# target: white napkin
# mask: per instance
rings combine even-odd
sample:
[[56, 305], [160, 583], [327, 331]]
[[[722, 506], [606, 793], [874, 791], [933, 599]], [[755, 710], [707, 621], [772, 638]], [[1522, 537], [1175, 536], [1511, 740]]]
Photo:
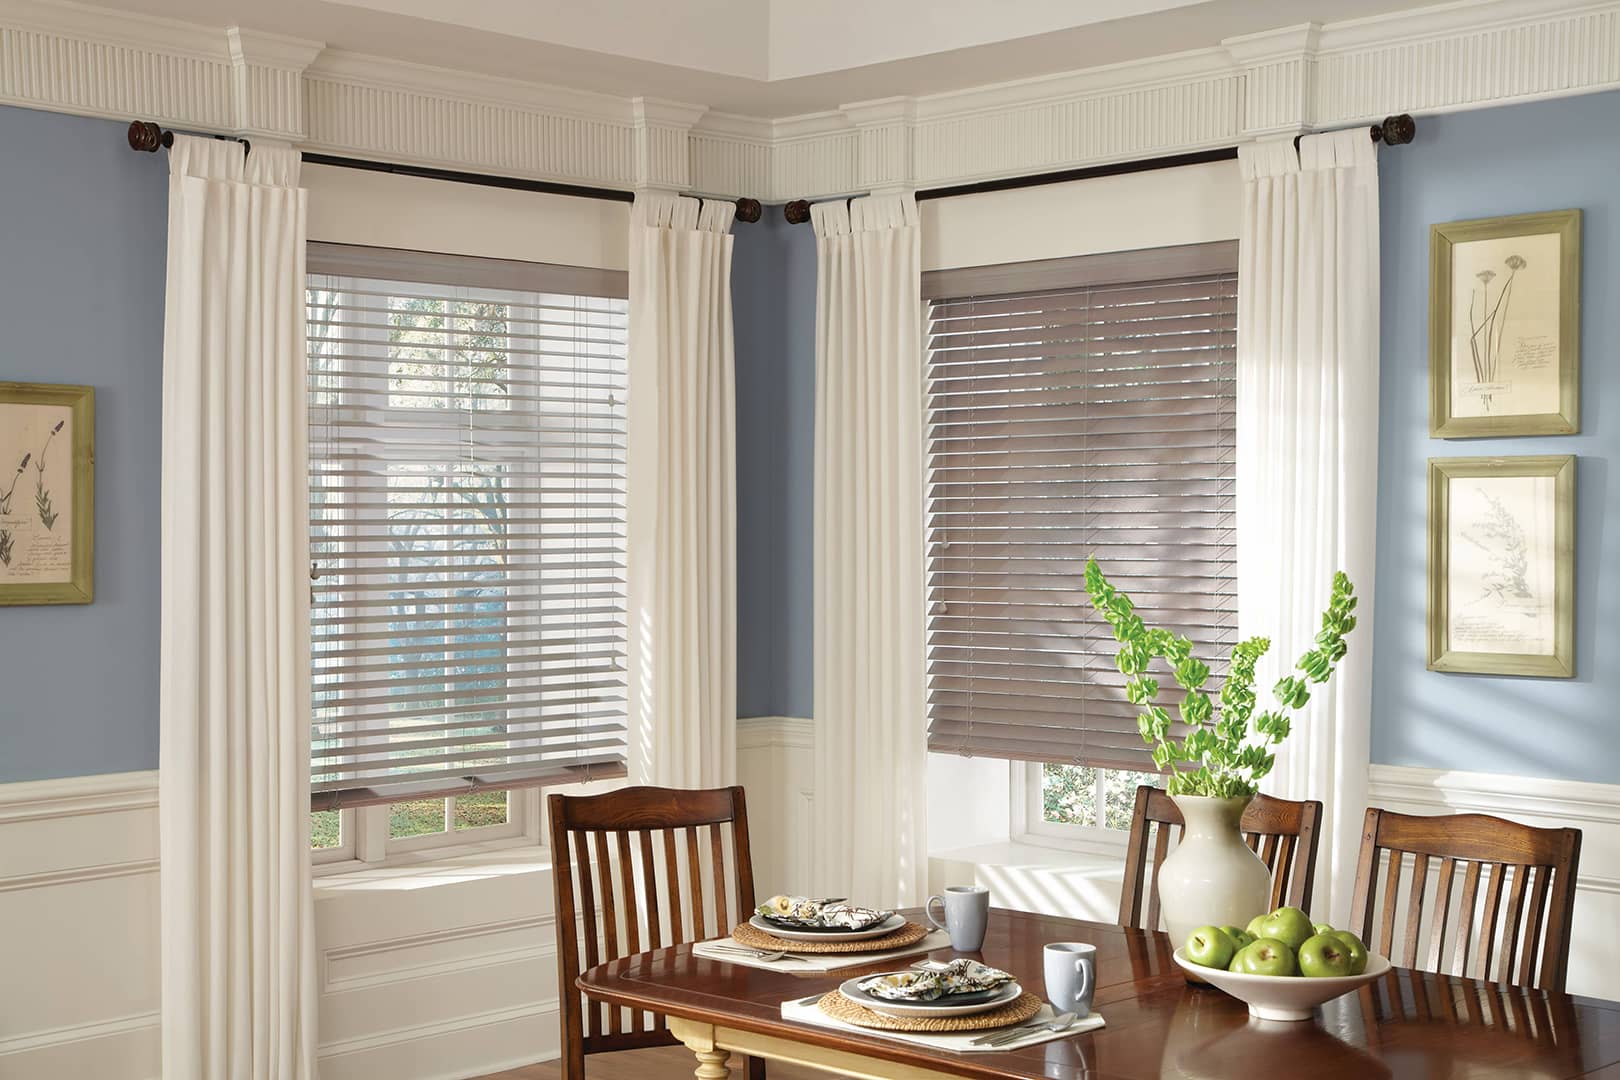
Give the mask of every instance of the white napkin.
[[[990, 1030], [952, 1033], [930, 1033], [893, 1031], [867, 1028], [836, 1019], [821, 1011], [816, 1004], [799, 1004], [800, 998], [782, 1003], [781, 1012], [782, 1018], [821, 1027], [890, 1039], [960, 1053], [993, 1052], [1021, 1048], [1059, 1039], [1064, 1039], [1104, 1027], [1103, 1017], [1095, 1011], [1060, 1032], [1038, 1029], [1018, 1039], [996, 1046], [974, 1045], [972, 1040], [990, 1035]], [[1043, 1005], [1039, 1013], [1026, 1023], [1050, 1021], [1055, 1015], [1050, 1005]]]
[[948, 943], [948, 935], [942, 931], [933, 931], [912, 945], [880, 952], [845, 954], [790, 954], [777, 961], [760, 961], [747, 952], [730, 950], [753, 950], [751, 946], [741, 945], [730, 937], [692, 944], [693, 955], [743, 966], [800, 973], [829, 972], [851, 967], [867, 965], [893, 958], [911, 956], [945, 947]]

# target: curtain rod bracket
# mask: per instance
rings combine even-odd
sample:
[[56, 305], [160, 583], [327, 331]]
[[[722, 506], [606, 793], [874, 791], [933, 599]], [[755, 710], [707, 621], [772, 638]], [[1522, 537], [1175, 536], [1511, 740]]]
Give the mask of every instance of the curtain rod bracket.
[[810, 220], [810, 201], [803, 199], [788, 201], [783, 208], [784, 218], [788, 224], [802, 224]]
[[758, 199], [746, 197], [741, 197], [736, 200], [736, 220], [745, 223], [756, 223], [762, 218], [762, 205]]

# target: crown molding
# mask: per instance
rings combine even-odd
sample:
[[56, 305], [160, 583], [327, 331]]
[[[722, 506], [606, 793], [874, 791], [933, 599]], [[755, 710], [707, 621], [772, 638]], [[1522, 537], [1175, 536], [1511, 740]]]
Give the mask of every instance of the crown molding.
[[1188, 152], [1370, 121], [1395, 113], [1431, 114], [1620, 88], [1620, 0], [1464, 0], [1344, 22], [1290, 26], [1228, 40], [1213, 48], [939, 94], [853, 103], [834, 110], [777, 120], [710, 112], [700, 104], [620, 97], [328, 49], [319, 43], [237, 28], [223, 30], [59, 0], [0, 0], [0, 103], [119, 119], [148, 119], [189, 130], [282, 139], [325, 153], [622, 189], [658, 188], [783, 201], [883, 189], [943, 186]]

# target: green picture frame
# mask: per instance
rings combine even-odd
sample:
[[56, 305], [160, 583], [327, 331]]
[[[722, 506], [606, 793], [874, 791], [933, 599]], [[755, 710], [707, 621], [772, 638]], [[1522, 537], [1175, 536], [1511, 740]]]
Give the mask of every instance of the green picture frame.
[[93, 602], [94, 536], [94, 389], [88, 386], [0, 382], [0, 606], [86, 604]]
[[1582, 214], [1576, 209], [1436, 224], [1430, 230], [1430, 435], [1441, 438], [1574, 434], [1579, 431], [1579, 359]]
[[1435, 671], [1565, 678], [1574, 677], [1574, 550], [1576, 457], [1572, 454], [1508, 457], [1434, 458], [1428, 462], [1428, 668]]

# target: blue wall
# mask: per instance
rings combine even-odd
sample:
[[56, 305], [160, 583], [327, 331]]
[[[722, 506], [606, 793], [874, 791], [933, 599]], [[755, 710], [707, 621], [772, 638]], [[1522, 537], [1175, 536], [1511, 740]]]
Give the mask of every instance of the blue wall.
[[812, 552], [815, 312], [816, 268], [814, 234], [809, 225], [788, 226], [779, 207], [767, 207], [761, 222], [735, 229], [733, 280], [736, 361], [738, 564], [738, 716], [810, 716], [812, 697]]
[[82, 606], [0, 607], [0, 782], [156, 768], [158, 760], [159, 496], [162, 331], [164, 314], [167, 163], [162, 158], [130, 153], [120, 124], [0, 106], [0, 215], [0, 381], [80, 383], [96, 388], [96, 522], [94, 604]]
[[[1494, 772], [1613, 783], [1620, 767], [1620, 497], [1613, 489], [1612, 466], [1620, 447], [1620, 94], [1608, 93], [1420, 120], [1417, 142], [1381, 155], [1382, 331], [1380, 449], [1372, 759], [1376, 763]], [[1427, 435], [1428, 227], [1435, 222], [1567, 208], [1584, 210], [1581, 435], [1562, 437], [1431, 441]], [[1433, 673], [1425, 670], [1426, 460], [1432, 456], [1556, 454], [1577, 454], [1575, 679], [1557, 680]]]

